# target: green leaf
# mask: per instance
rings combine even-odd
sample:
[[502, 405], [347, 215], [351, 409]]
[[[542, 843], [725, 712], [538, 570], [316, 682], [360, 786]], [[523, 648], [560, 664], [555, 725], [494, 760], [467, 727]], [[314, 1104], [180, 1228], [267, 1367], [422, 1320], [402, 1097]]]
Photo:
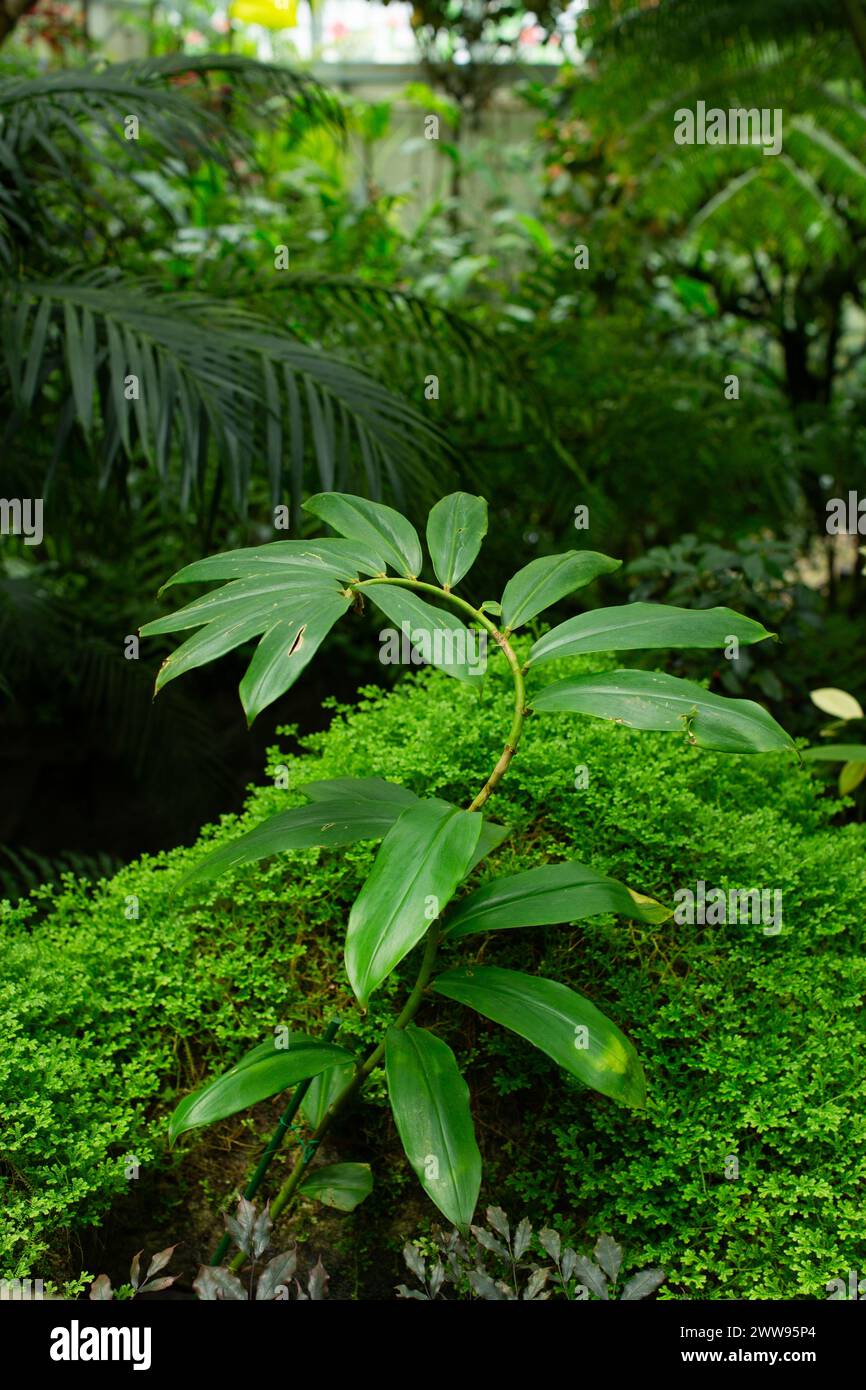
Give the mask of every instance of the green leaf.
[[829, 687], [814, 690], [810, 692], [810, 697], [813, 703], [823, 712], [841, 720], [848, 720], [865, 718], [862, 708], [857, 700], [847, 692], [837, 688]]
[[313, 1078], [301, 1101], [301, 1111], [311, 1128], [316, 1130], [330, 1107], [352, 1081], [356, 1069], [351, 1065], [342, 1065], [330, 1068]]
[[362, 1007], [366, 1008], [370, 995], [426, 933], [434, 919], [439, 916], [472, 863], [482, 827], [481, 814], [468, 813], [438, 801], [424, 801], [404, 811], [384, 839], [370, 873], [351, 910], [346, 943], [346, 967], [350, 982]]
[[560, 1234], [557, 1231], [550, 1228], [543, 1228], [538, 1234], [538, 1240], [544, 1250], [557, 1264], [560, 1262], [562, 1254], [562, 1243]]
[[414, 528], [408, 520], [392, 508], [354, 495], [326, 492], [310, 497], [303, 505], [304, 509], [321, 519], [342, 535], [367, 545], [399, 574], [409, 578], [417, 577], [422, 567], [423, 557], [420, 541]]
[[180, 674], [210, 661], [254, 636], [263, 635], [239, 688], [249, 724], [264, 708], [293, 686], [336, 621], [347, 611], [353, 599], [330, 574], [310, 574], [300, 567], [286, 567], [237, 580], [198, 599], [177, 612], [144, 625], [140, 630], [143, 637], [203, 626], [205, 630], [181, 645], [162, 665], [156, 679], [156, 691]]
[[802, 756], [805, 761], [866, 761], [866, 744], [828, 744], [826, 745], [816, 745], [802, 750]]
[[254, 577], [258, 575], [280, 575], [285, 571], [319, 572], [346, 582], [363, 575], [374, 576], [384, 574], [384, 567], [374, 552], [354, 541], [336, 538], [310, 541], [276, 541], [265, 545], [224, 552], [189, 564], [168, 579], [160, 592], [176, 584]]
[[611, 912], [657, 924], [672, 915], [673, 910], [633, 892], [620, 882], [576, 861], [543, 866], [493, 880], [462, 900], [449, 920], [445, 935], [454, 938], [485, 931], [573, 922], [587, 917]]
[[229, 1071], [182, 1101], [172, 1115], [169, 1130], [170, 1143], [174, 1143], [181, 1134], [193, 1128], [204, 1126], [248, 1108], [336, 1064], [353, 1062], [352, 1054], [341, 1047], [303, 1038], [290, 1038], [288, 1048], [278, 1048], [274, 1038], [258, 1046]]
[[40, 300], [31, 331], [30, 347], [25, 368], [22, 389], [23, 404], [29, 409], [32, 403], [43, 362], [43, 357], [50, 327], [52, 306], [50, 298], [46, 297]]
[[225, 620], [220, 623], [210, 623], [178, 646], [161, 665], [155, 681], [155, 694], [171, 681], [193, 669], [203, 666], [262, 634], [264, 620], [257, 608], [250, 613], [234, 620]]
[[[312, 800], [331, 803], [331, 810], [339, 810], [338, 803], [344, 801], [357, 807], [360, 813], [365, 803], [384, 817], [390, 812], [394, 820], [408, 806], [418, 804], [421, 799], [408, 788], [376, 777], [331, 779], [305, 784], [299, 789]], [[470, 865], [470, 871], [505, 840], [510, 833], [510, 829], [484, 817], [477, 846]], [[453, 805], [440, 797], [430, 798], [445, 807]]]
[[485, 498], [457, 491], [444, 498], [434, 505], [429, 514], [426, 532], [427, 543], [436, 576], [445, 588], [453, 588], [467, 573], [477, 557], [488, 526], [487, 503]]
[[322, 595], [310, 599], [298, 616], [281, 620], [267, 631], [259, 644], [239, 687], [242, 703], [250, 726], [261, 711], [290, 689], [315, 655], [319, 647], [334, 625], [347, 610], [351, 600]]
[[369, 1165], [358, 1163], [340, 1163], [313, 1169], [298, 1187], [301, 1195], [317, 1200], [327, 1206], [348, 1212], [353, 1211], [373, 1190], [373, 1177]]
[[866, 762], [860, 761], [850, 761], [845, 763], [840, 771], [838, 782], [839, 795], [847, 795], [856, 789], [866, 777]]
[[645, 1077], [634, 1047], [615, 1025], [582, 996], [555, 981], [495, 967], [475, 966], [446, 971], [432, 982], [432, 990], [459, 1002], [522, 1036], [589, 1087], [628, 1105], [639, 1108], [645, 1105]]
[[502, 826], [485, 818], [483, 823], [476, 850], [469, 867], [470, 871], [505, 840], [510, 833], [509, 827]]
[[481, 1158], [475, 1138], [469, 1103], [469, 1092], [450, 1047], [434, 1035], [411, 1024], [404, 1030], [390, 1028], [385, 1041], [385, 1060], [388, 1090], [397, 1128], [408, 1159], [426, 1193], [448, 1220], [465, 1231], [473, 1216], [481, 1182]]
[[420, 798], [408, 788], [378, 777], [360, 778], [348, 777], [322, 780], [304, 784], [300, 790], [313, 801], [333, 802], [344, 802], [360, 809], [365, 803], [376, 808], [394, 807], [394, 819], [407, 806], [416, 804]]
[[227, 871], [281, 852], [319, 846], [335, 847], [366, 839], [377, 839], [385, 836], [405, 809], [403, 802], [383, 800], [336, 798], [330, 802], [317, 801], [279, 813], [266, 819], [252, 830], [215, 850], [182, 876], [175, 891], [179, 891], [197, 883], [215, 878]]
[[562, 623], [543, 636], [531, 649], [529, 661], [537, 665], [554, 658], [583, 653], [659, 648], [724, 648], [733, 636], [742, 644], [751, 644], [773, 636], [761, 624], [724, 607], [700, 610], [691, 610], [653, 603], [632, 603], [583, 613]]
[[72, 387], [77, 419], [85, 435], [89, 437], [92, 421], [95, 378], [95, 370], [92, 314], [84, 310], [84, 334], [81, 330], [75, 306], [67, 301], [64, 305], [65, 346], [67, 367]]
[[[53, 362], [65, 377], [73, 358], [79, 369], [79, 394], [89, 375], [95, 402], [101, 398], [112, 458], [117, 452], [114, 430], [127, 444], [112, 466], [128, 478], [136, 469], [130, 447], [180, 487], [181, 502], [206, 487], [211, 463], [218, 458], [233, 505], [238, 509], [259, 480], [289, 485], [300, 506], [305, 458], [327, 488], [336, 463], [347, 478], [365, 478], [365, 486], [380, 487], [385, 477], [427, 485], [433, 468], [448, 461], [450, 450], [429, 412], [411, 405], [364, 370], [308, 343], [225, 295], [187, 295], [108, 272], [87, 272], [55, 282], [31, 283], [7, 275], [3, 293], [12, 312], [20, 305], [25, 319], [14, 331], [22, 346], [14, 371], [19, 397], [32, 346], [38, 346], [36, 313], [42, 300], [50, 305], [51, 321], [35, 389], [51, 398], [58, 373], [45, 373]], [[139, 85], [116, 81], [86, 114], [109, 127], [100, 143], [106, 155], [117, 143], [117, 101], [131, 101], [153, 138], [155, 129], [141, 106]], [[195, 108], [201, 116], [206, 106], [173, 90], [162, 95], [175, 104], [186, 145]], [[80, 332], [67, 342], [62, 313], [68, 302], [80, 317]], [[124, 376], [137, 374], [142, 389], [137, 401], [124, 400]], [[79, 92], [102, 75], [81, 70]], [[57, 112], [58, 92], [45, 93], [44, 106]], [[78, 127], [63, 113], [63, 141]], [[335, 417], [343, 427], [334, 459]], [[213, 138], [201, 141], [200, 152], [214, 153]], [[169, 474], [168, 459], [183, 454], [177, 470]], [[314, 420], [308, 402], [315, 398], [318, 412]], [[280, 431], [284, 435], [281, 454], [276, 448]], [[36, 127], [35, 107], [28, 121]]]
[[160, 635], [202, 626], [211, 622], [228, 623], [253, 615], [260, 616], [260, 631], [264, 632], [279, 619], [301, 611], [306, 604], [318, 598], [338, 599], [348, 607], [352, 596], [345, 596], [338, 582], [328, 575], [310, 575], [298, 568], [290, 567], [280, 572], [267, 573], [236, 580], [196, 599], [174, 613], [144, 624], [139, 630], [142, 636]]
[[600, 575], [614, 572], [621, 566], [621, 562], [599, 553], [590, 551], [570, 551], [557, 555], [540, 557], [532, 561], [509, 580], [502, 597], [502, 615], [505, 631], [510, 632], [573, 591], [583, 587]]
[[[325, 779], [305, 784], [299, 789], [313, 801], [327, 803], [328, 815], [341, 817], [344, 810], [358, 816], [360, 825], [364, 822], [364, 808], [369, 807], [371, 824], [384, 826], [376, 835], [360, 836], [354, 838], [380, 838], [408, 806], [417, 805], [422, 799], [406, 787], [377, 777], [359, 778]], [[505, 840], [510, 833], [510, 828], [484, 818], [477, 846], [470, 865], [470, 871]], [[430, 799], [448, 808], [454, 805], [441, 798]]]
[[792, 740], [763, 707], [751, 701], [717, 696], [690, 682], [664, 674], [633, 670], [618, 670], [558, 681], [530, 700], [532, 708], [539, 712], [573, 712], [610, 720], [636, 729], [684, 732], [698, 746], [734, 753], [759, 753], [795, 748]]
[[[381, 840], [408, 806], [417, 806], [422, 799], [407, 788], [378, 777], [334, 777], [303, 784], [299, 789], [311, 801], [321, 803], [321, 816], [310, 820], [310, 805], [269, 817], [253, 830], [213, 853], [214, 873], [203, 873], [202, 877], [210, 878], [240, 863], [249, 863], [285, 849], [306, 849], [314, 845], [348, 845], [357, 840]], [[471, 871], [510, 835], [509, 828], [485, 817], [470, 866]], [[180, 881], [185, 884], [199, 876], [199, 866]], [[442, 806], [453, 806], [441, 796], [432, 796], [431, 800]], [[235, 858], [235, 847], [241, 850], [243, 858]]]
[[423, 659], [453, 677], [467, 681], [482, 681], [486, 670], [486, 634], [469, 629], [458, 616], [429, 604], [412, 592], [391, 585], [377, 584], [363, 591], [386, 615], [398, 629], [394, 640], [398, 647], [396, 658], [401, 660], [404, 643], [402, 624], [407, 624], [406, 631], [409, 641]]

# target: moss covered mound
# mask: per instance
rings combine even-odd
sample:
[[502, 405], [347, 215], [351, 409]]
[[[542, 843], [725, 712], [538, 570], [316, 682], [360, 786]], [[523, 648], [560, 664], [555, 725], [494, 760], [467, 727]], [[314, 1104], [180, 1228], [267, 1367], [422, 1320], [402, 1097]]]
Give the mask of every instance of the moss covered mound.
[[[782, 893], [783, 925], [778, 935], [751, 924], [642, 926], [614, 918], [463, 940], [450, 949], [454, 963], [477, 958], [562, 979], [586, 994], [636, 1041], [648, 1076], [650, 1105], [639, 1115], [582, 1089], [522, 1041], [442, 1000], [426, 1005], [421, 1018], [447, 1037], [467, 1070], [486, 1175], [484, 1198], [583, 1238], [605, 1230], [627, 1244], [629, 1265], [663, 1264], [669, 1274], [663, 1297], [825, 1297], [824, 1284], [865, 1263], [866, 1123], [864, 1102], [866, 827], [831, 823], [839, 808], [790, 757], [732, 758], [694, 750], [677, 736], [641, 735], [598, 721], [538, 715], [528, 721], [523, 746], [490, 810], [514, 831], [477, 877], [573, 857], [603, 868], [636, 889], [669, 900], [682, 887], [764, 888]], [[252, 790], [244, 814], [204, 829], [197, 845], [141, 859], [96, 887], [70, 878], [0, 912], [0, 1012], [3, 1020], [0, 1274], [41, 1276], [71, 1232], [95, 1222], [126, 1193], [131, 1165], [165, 1165], [165, 1118], [175, 1096], [225, 1066], [281, 1023], [317, 1030], [336, 1012], [346, 1019], [341, 1041], [361, 1045], [379, 1031], [414, 968], [412, 957], [380, 993], [363, 1022], [354, 1014], [341, 963], [345, 919], [376, 846], [299, 853], [253, 865], [189, 895], [171, 898], [172, 883], [214, 844], [303, 799], [297, 788], [314, 778], [377, 774], [464, 804], [495, 762], [508, 724], [511, 695], [505, 679], [493, 673], [481, 698], [440, 674], [423, 671], [386, 695], [370, 688], [292, 756], [273, 749], [267, 784]], [[361, 1240], [365, 1222], [401, 1211], [436, 1216], [416, 1192], [375, 1082], [366, 1107], [339, 1136], [343, 1156], [372, 1158], [378, 1181], [371, 1208], [346, 1219], [346, 1241]], [[264, 1132], [277, 1114], [277, 1100], [246, 1121]], [[186, 1142], [191, 1153], [214, 1140], [207, 1132]]]

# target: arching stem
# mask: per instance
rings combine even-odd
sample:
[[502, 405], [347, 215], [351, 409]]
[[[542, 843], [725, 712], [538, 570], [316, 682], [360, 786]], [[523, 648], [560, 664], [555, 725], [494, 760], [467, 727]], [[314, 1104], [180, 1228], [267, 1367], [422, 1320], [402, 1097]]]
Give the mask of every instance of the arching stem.
[[[507, 638], [484, 613], [450, 591], [422, 581], [397, 578], [371, 578], [348, 586], [356, 593], [376, 584], [393, 585], [431, 594], [441, 601], [445, 601], [482, 626], [497, 644], [508, 662], [514, 685], [514, 714], [504, 748], [490, 775], [467, 809], [471, 812], [478, 811], [487, 801], [503, 777], [518, 747], [526, 714], [524, 679], [520, 664]], [[381, 1063], [385, 1049], [384, 1037], [358, 1066], [350, 1083], [331, 1105], [308, 1141], [303, 1144], [291, 1172], [270, 1207], [271, 1217], [275, 1222], [293, 1198], [318, 1147], [336, 1119], [357, 1096], [371, 1073]], [[415, 983], [402, 1009], [391, 1027], [404, 1029], [417, 1013], [434, 969], [441, 931], [434, 922], [427, 934], [422, 961]], [[231, 1269], [239, 1270], [247, 1257], [240, 1251], [231, 1262]]]

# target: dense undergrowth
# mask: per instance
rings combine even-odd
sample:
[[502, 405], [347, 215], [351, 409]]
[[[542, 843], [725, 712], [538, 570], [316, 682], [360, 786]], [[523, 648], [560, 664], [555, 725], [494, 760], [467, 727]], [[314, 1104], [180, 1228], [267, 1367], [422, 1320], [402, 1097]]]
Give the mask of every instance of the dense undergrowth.
[[[650, 1101], [642, 1115], [582, 1089], [520, 1040], [439, 1000], [437, 1025], [467, 1069], [487, 1178], [482, 1197], [581, 1242], [608, 1231], [627, 1246], [626, 1269], [662, 1264], [668, 1275], [661, 1297], [825, 1298], [824, 1285], [866, 1260], [862, 1220], [866, 1176], [864, 1094], [866, 826], [838, 824], [839, 806], [788, 756], [736, 758], [694, 750], [677, 736], [631, 733], [604, 722], [534, 717], [492, 812], [514, 832], [479, 875], [578, 857], [665, 901], [702, 878], [709, 886], [782, 889], [784, 921], [779, 936], [754, 925], [648, 927], [611, 918], [454, 943], [454, 958], [502, 963], [563, 980], [586, 994], [634, 1039], [647, 1072]], [[173, 882], [213, 844], [302, 799], [296, 789], [314, 778], [376, 774], [466, 803], [497, 758], [512, 696], [495, 671], [481, 699], [444, 675], [425, 670], [386, 695], [371, 687], [293, 754], [272, 750], [268, 782], [252, 791], [245, 814], [204, 829], [197, 845], [142, 858], [96, 887], [68, 877], [1, 911], [0, 1006], [6, 1042], [0, 1061], [2, 1121], [0, 1275], [66, 1276], [75, 1269], [74, 1233], [125, 1202], [132, 1158], [145, 1173], [168, 1162], [193, 1172], [197, 1141], [187, 1141], [187, 1158], [166, 1157], [165, 1118], [175, 1096], [223, 1067], [282, 1023], [314, 1030], [339, 1013], [347, 1046], [372, 1038], [414, 968], [410, 957], [360, 1021], [340, 980], [345, 917], [374, 855], [375, 845], [301, 852], [251, 866], [187, 897], [171, 897]], [[360, 1119], [343, 1127], [344, 1157], [371, 1157], [378, 1184], [369, 1214], [345, 1217], [345, 1249], [364, 1238], [365, 1222], [406, 1211], [404, 1236], [416, 1230], [420, 1212], [375, 1077]], [[243, 1123], [265, 1131], [279, 1111], [276, 1099]], [[273, 784], [277, 766], [287, 769], [288, 789]], [[588, 769], [588, 786], [574, 786], [579, 765]]]

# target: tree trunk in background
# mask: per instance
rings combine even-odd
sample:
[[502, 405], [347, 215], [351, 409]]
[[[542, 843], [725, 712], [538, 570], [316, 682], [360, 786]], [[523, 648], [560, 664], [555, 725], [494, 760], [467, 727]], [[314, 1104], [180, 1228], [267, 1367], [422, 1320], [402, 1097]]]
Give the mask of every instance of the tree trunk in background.
[[5, 41], [23, 15], [35, 7], [37, 0], [0, 0], [0, 46]]

